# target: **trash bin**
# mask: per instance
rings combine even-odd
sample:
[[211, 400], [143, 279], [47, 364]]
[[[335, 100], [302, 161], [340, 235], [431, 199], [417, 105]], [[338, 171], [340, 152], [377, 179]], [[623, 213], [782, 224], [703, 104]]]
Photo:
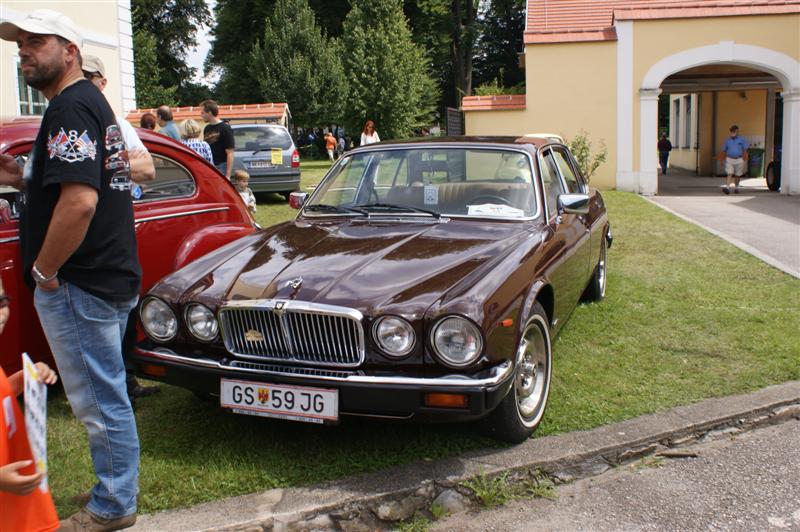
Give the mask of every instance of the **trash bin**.
[[762, 177], [764, 174], [764, 156], [765, 150], [762, 148], [748, 148], [748, 177]]

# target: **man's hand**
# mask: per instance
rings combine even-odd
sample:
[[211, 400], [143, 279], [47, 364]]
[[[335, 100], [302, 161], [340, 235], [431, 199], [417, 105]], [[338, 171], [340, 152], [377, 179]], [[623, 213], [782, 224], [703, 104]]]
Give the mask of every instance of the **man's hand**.
[[0, 154], [0, 185], [11, 186], [18, 189], [22, 189], [22, 169], [19, 165], [14, 157], [6, 154]]
[[32, 464], [32, 460], [26, 460], [12, 463], [4, 466], [0, 466], [0, 491], [9, 492], [18, 496], [26, 495], [34, 491], [41, 482], [45, 473], [36, 473], [32, 475], [23, 475], [18, 472]]
[[148, 151], [143, 149], [136, 149], [138, 150], [128, 151], [128, 155], [131, 169], [131, 177], [134, 182], [139, 183], [153, 180], [156, 176], [156, 173], [152, 157]]

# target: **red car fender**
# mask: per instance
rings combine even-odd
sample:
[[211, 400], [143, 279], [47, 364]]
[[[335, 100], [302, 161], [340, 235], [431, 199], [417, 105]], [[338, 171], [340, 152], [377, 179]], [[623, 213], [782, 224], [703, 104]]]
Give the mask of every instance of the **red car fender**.
[[190, 262], [211, 251], [241, 237], [249, 235], [256, 231], [256, 227], [242, 227], [241, 225], [227, 224], [220, 224], [204, 228], [193, 233], [183, 240], [179, 247], [173, 262], [173, 271], [181, 268]]

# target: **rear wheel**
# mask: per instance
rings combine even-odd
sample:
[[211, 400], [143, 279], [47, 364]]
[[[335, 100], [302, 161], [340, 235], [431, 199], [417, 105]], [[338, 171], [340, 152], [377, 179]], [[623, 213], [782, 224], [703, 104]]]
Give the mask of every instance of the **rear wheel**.
[[774, 163], [769, 163], [765, 172], [765, 176], [767, 185], [770, 190], [774, 191], [778, 191], [780, 188], [781, 179], [780, 178], [775, 171]]
[[586, 289], [582, 297], [584, 301], [601, 301], [605, 296], [607, 280], [607, 240], [604, 234], [601, 245], [600, 255], [589, 284]]
[[532, 310], [532, 314], [522, 334], [517, 351], [512, 388], [500, 404], [485, 420], [485, 427], [489, 435], [497, 439], [513, 443], [521, 443], [531, 435], [542, 419], [548, 399], [552, 368], [552, 356], [548, 322], [546, 314], [540, 304], [536, 303]]

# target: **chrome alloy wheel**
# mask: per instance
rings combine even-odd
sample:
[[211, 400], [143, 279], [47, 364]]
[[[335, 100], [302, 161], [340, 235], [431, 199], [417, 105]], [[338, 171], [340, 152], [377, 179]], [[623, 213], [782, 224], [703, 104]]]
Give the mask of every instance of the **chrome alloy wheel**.
[[527, 325], [519, 345], [517, 355], [517, 364], [515, 372], [515, 392], [517, 412], [522, 423], [529, 427], [535, 426], [540, 420], [543, 414], [547, 400], [549, 390], [551, 371], [551, 348], [548, 327], [542, 316], [535, 315]]

